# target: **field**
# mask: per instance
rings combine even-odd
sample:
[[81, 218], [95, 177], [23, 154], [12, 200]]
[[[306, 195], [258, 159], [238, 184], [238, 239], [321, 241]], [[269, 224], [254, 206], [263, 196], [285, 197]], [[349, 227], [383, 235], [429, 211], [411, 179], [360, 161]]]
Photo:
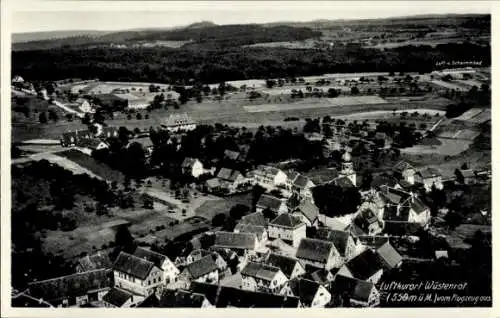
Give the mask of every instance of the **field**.
[[[87, 94], [103, 94], [110, 93], [116, 89], [127, 89], [148, 92], [151, 83], [132, 82], [90, 82], [92, 83], [83, 84], [79, 83], [74, 85], [64, 85], [59, 88], [63, 90], [68, 89], [75, 93], [81, 91]], [[167, 89], [169, 85], [165, 84], [152, 83], [156, 86], [160, 86], [162, 88]]]
[[237, 204], [243, 204], [251, 207], [252, 198], [251, 194], [241, 194], [215, 200], [208, 201], [202, 204], [195, 212], [196, 215], [211, 220], [216, 214], [223, 213], [227, 215], [232, 207]]
[[491, 120], [491, 109], [472, 108], [455, 119], [455, 120], [464, 121], [475, 123], [482, 123], [486, 121]]
[[107, 165], [103, 163], [97, 161], [91, 157], [76, 150], [72, 149], [66, 150], [57, 154], [66, 158], [90, 171], [94, 174], [108, 181], [115, 181], [118, 183], [122, 183], [124, 178], [122, 173], [116, 170], [112, 169]]
[[441, 143], [441, 145], [434, 145], [430, 146], [424, 145], [417, 145], [410, 148], [405, 148], [401, 150], [401, 153], [410, 154], [438, 154], [442, 156], [455, 156], [463, 152], [469, 148], [473, 141], [465, 140], [449, 139], [441, 138], [437, 138]]

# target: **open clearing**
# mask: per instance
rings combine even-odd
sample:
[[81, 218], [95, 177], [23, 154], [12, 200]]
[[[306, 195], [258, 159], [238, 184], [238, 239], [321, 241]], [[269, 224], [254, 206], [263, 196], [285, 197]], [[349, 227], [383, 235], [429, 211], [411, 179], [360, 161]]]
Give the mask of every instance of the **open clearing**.
[[459, 154], [468, 149], [473, 142], [469, 140], [462, 140], [441, 138], [437, 138], [441, 143], [441, 145], [435, 145], [430, 146], [422, 145], [418, 145], [408, 148], [401, 149], [401, 153], [414, 154], [438, 154], [444, 156], [454, 156]]
[[247, 106], [242, 107], [248, 112], [267, 112], [289, 110], [319, 108], [327, 106], [335, 107], [338, 106], [347, 106], [365, 104], [363, 105], [384, 104], [388, 102], [377, 96], [352, 96], [348, 97], [327, 98], [328, 104], [315, 104], [307, 103], [307, 100], [299, 103], [287, 104], [278, 104]]
[[97, 161], [91, 157], [76, 150], [72, 149], [58, 153], [60, 156], [65, 157], [67, 161], [73, 162], [83, 167], [87, 170], [91, 172], [98, 177], [108, 181], [115, 181], [118, 183], [122, 183], [124, 178], [123, 174], [120, 172], [111, 168], [107, 165], [103, 163]]

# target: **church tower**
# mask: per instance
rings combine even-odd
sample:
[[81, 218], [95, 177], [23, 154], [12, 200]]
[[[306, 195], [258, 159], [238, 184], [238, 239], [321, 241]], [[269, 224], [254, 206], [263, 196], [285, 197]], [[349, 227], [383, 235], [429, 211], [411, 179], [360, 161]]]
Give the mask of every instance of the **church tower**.
[[344, 176], [350, 179], [354, 186], [356, 186], [356, 173], [354, 170], [353, 164], [351, 159], [351, 155], [349, 151], [347, 149], [346, 151], [342, 157], [342, 163], [340, 175]]

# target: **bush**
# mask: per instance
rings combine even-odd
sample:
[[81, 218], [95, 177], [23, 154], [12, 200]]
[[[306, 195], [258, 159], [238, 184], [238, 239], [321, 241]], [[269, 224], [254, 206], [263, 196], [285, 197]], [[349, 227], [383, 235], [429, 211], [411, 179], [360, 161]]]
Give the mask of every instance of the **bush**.
[[227, 216], [223, 213], [218, 213], [220, 214], [215, 215], [212, 220], [212, 226], [217, 227], [221, 226], [225, 223], [226, 217]]

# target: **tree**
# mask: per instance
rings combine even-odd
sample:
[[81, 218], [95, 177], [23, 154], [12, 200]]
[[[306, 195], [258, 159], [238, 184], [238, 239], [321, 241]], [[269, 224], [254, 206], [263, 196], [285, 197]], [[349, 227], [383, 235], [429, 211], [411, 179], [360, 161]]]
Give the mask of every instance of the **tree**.
[[361, 189], [365, 190], [369, 190], [371, 188], [371, 184], [373, 180], [373, 175], [369, 171], [365, 170], [362, 175], [362, 180]]
[[57, 113], [54, 109], [49, 109], [48, 112], [48, 119], [54, 121], [52, 122], [57, 122], [59, 119], [59, 117]]
[[225, 95], [226, 90], [226, 86], [225, 82], [221, 82], [218, 87], [218, 91], [219, 95], [223, 96], [224, 95]]
[[229, 214], [233, 219], [238, 220], [240, 219], [250, 211], [250, 207], [246, 206], [248, 205], [240, 204], [235, 204], [230, 210]]
[[358, 190], [354, 187], [343, 188], [333, 184], [326, 184], [328, 185], [318, 186], [313, 188], [313, 195], [314, 201], [322, 213], [328, 216], [333, 217], [341, 216], [354, 213], [357, 209], [361, 202], [361, 196]]
[[360, 93], [359, 88], [357, 86], [353, 86], [351, 89], [351, 93], [352, 95], [356, 95]]
[[220, 214], [216, 214], [212, 219], [212, 226], [216, 227], [220, 227], [223, 226], [226, 220], [226, 215], [223, 213], [218, 213]]
[[145, 198], [144, 196], [143, 203], [143, 207], [147, 209], [153, 209], [154, 203], [152, 199], [146, 196]]
[[447, 213], [444, 218], [446, 222], [446, 223], [451, 230], [453, 230], [459, 225], [463, 222], [464, 217], [460, 214], [460, 213], [451, 211]]
[[140, 114], [139, 111], [136, 115], [136, 119], [139, 120], [143, 119], [142, 118], [141, 112]]
[[132, 253], [135, 248], [135, 241], [127, 225], [122, 225], [117, 228], [115, 235], [115, 246], [124, 251], [125, 252]]
[[45, 112], [41, 112], [39, 115], [39, 122], [42, 124], [46, 124], [48, 122], [46, 113]]
[[328, 97], [330, 98], [334, 98], [338, 96], [339, 96], [339, 92], [335, 89], [333, 88], [329, 88], [328, 91]]
[[331, 126], [328, 124], [323, 124], [323, 133], [325, 138], [329, 138], [333, 137], [333, 132]]
[[266, 87], [270, 89], [274, 87], [277, 84], [275, 80], [269, 79], [267, 79], [266, 82]]

